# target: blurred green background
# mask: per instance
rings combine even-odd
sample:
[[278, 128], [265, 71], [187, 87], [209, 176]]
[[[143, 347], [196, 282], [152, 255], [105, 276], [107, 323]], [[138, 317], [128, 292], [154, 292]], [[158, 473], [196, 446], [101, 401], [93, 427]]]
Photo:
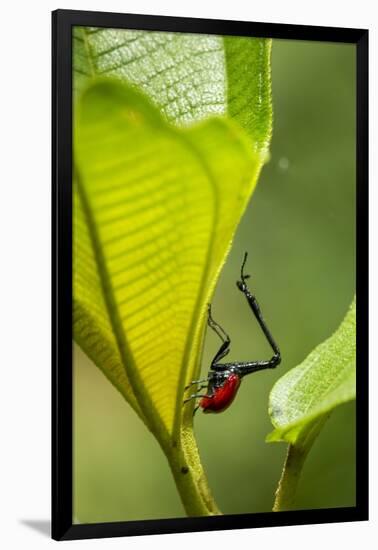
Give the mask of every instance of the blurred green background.
[[[268, 359], [270, 351], [251, 313], [235, 285], [244, 251], [249, 251], [248, 271], [252, 274], [250, 286], [255, 292], [269, 326], [281, 349], [283, 361], [278, 369], [246, 378], [232, 407], [220, 415], [196, 414], [195, 431], [203, 463], [217, 504], [225, 514], [270, 511], [286, 450], [286, 444], [265, 444], [265, 437], [272, 429], [267, 411], [269, 390], [281, 375], [302, 361], [312, 348], [331, 334], [341, 321], [354, 294], [355, 280], [355, 47], [351, 45], [297, 41], [274, 40], [272, 55], [274, 123], [270, 162], [264, 169], [256, 190], [241, 223], [228, 261], [222, 273], [213, 303], [213, 316], [231, 336], [232, 348], [228, 360]], [[95, 366], [74, 346], [74, 518], [80, 522], [99, 522], [176, 517], [185, 515], [166, 460], [156, 441], [129, 406]], [[331, 415], [306, 462], [297, 497], [297, 508], [353, 506], [355, 502], [355, 411], [353, 403], [341, 407]], [[203, 360], [204, 375], [219, 344], [214, 334], [208, 333]]]

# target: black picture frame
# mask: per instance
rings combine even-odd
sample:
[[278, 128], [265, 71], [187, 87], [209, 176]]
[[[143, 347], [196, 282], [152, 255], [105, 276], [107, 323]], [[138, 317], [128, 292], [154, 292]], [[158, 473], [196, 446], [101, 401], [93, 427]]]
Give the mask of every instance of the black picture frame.
[[[368, 240], [368, 31], [363, 29], [339, 28], [170, 17], [64, 10], [52, 12], [52, 259], [52, 522], [52, 538], [61, 540], [213, 530], [368, 520]], [[356, 127], [357, 159], [357, 236], [357, 407], [356, 506], [352, 508], [323, 509], [220, 516], [72, 525], [72, 483], [73, 479], [72, 458], [72, 404], [72, 186], [72, 61], [71, 28], [77, 26], [105, 27], [243, 36], [253, 36], [286, 39], [338, 42], [355, 44], [357, 52], [357, 123]]]

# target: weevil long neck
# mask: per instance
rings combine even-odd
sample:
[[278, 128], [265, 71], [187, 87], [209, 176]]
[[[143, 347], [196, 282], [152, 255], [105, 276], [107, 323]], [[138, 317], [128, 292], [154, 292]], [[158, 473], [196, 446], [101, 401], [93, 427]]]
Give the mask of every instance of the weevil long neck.
[[279, 349], [274, 339], [265, 322], [263, 317], [258, 303], [255, 297], [246, 289], [245, 295], [251, 308], [253, 311], [259, 324], [265, 335], [272, 349], [276, 355], [280, 355]]

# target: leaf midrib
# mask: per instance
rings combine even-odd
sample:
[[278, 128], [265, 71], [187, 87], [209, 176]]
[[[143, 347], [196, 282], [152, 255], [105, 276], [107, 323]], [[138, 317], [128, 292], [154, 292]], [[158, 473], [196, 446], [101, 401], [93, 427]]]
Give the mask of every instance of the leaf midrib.
[[[185, 134], [177, 133], [182, 141], [186, 144], [198, 160], [200, 164], [203, 168], [211, 187], [212, 192], [214, 199], [214, 208], [211, 237], [209, 238], [206, 258], [206, 262], [193, 311], [198, 312], [205, 288], [205, 283], [208, 277], [213, 253], [213, 248], [215, 232], [214, 230], [217, 223], [219, 211], [219, 199], [217, 191], [216, 182], [211, 170], [207, 164], [200, 151], [196, 149], [191, 140], [186, 138]], [[191, 342], [194, 342], [193, 337], [198, 321], [193, 313], [190, 326], [187, 334], [183, 357], [178, 380], [176, 404], [175, 408], [173, 430], [173, 437], [177, 437], [181, 428], [182, 410], [182, 397], [184, 393], [184, 388], [186, 380], [186, 364], [188, 363], [191, 351]], [[198, 371], [200, 366], [200, 362], [196, 356], [197, 362], [194, 366]], [[195, 374], [193, 370], [193, 379]]]

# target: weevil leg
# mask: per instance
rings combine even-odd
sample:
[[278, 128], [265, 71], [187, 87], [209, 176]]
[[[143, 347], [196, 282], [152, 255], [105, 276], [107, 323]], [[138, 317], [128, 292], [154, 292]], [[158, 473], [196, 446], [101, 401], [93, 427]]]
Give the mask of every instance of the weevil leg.
[[204, 385], [197, 386], [196, 390], [197, 392], [208, 388], [208, 384], [202, 384]]
[[212, 397], [206, 394], [193, 394], [188, 398], [183, 401], [183, 404], [185, 404], [193, 399], [207, 397]]
[[218, 323], [216, 323], [212, 317], [211, 310], [211, 306], [212, 305], [208, 304], [208, 326], [219, 336], [222, 341], [222, 343], [218, 351], [215, 355], [211, 363], [211, 368], [219, 361], [223, 358], [229, 353], [231, 340], [227, 333], [224, 330]]
[[184, 388], [185, 391], [191, 387], [191, 386], [202, 383], [203, 382], [207, 382], [208, 380], [208, 378], [203, 378], [205, 379], [195, 380], [193, 381]]

